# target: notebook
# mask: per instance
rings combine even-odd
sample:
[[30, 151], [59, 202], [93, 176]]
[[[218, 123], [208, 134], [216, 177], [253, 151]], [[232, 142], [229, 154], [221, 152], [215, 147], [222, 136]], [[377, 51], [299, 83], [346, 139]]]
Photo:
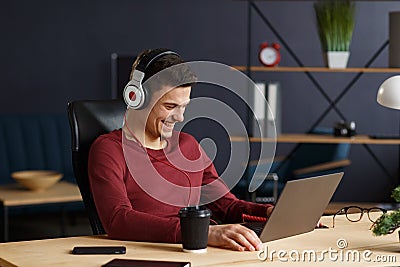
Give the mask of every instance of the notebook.
[[126, 259], [125, 259], [114, 259], [101, 266], [104, 267], [189, 267], [191, 266], [190, 262], [167, 261], [151, 260]]
[[[283, 189], [270, 217], [266, 223], [254, 222], [248, 222], [243, 225], [253, 230], [259, 235], [261, 242], [266, 242], [296, 235], [312, 231], [316, 226], [330, 200], [343, 176], [343, 172], [289, 181], [288, 181]], [[262, 231], [257, 233], [257, 229], [261, 227]]]

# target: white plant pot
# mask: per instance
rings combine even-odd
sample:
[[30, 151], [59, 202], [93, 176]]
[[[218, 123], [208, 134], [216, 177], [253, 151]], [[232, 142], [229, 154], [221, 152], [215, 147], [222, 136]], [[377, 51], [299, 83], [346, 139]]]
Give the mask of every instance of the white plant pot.
[[329, 51], [326, 53], [327, 59], [327, 63], [329, 68], [346, 68], [347, 66], [347, 64], [350, 53], [349, 51]]

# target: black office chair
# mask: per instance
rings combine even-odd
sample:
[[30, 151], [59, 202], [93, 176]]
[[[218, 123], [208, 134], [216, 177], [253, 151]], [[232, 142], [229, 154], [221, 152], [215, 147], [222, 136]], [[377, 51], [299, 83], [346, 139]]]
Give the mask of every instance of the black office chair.
[[90, 222], [92, 229], [94, 235], [105, 234], [103, 226], [99, 218], [90, 188], [88, 174], [88, 155], [90, 147], [94, 140], [99, 136], [121, 127], [126, 109], [126, 105], [120, 100], [81, 100], [68, 103], [68, 114], [71, 131], [72, 141], [72, 161], [74, 172]]

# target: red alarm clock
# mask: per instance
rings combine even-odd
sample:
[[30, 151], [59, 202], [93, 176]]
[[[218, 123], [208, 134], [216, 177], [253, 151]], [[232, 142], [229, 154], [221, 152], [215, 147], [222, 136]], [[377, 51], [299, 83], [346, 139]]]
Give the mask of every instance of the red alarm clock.
[[265, 42], [260, 45], [259, 56], [260, 63], [261, 62], [264, 66], [271, 67], [278, 65], [281, 59], [280, 51], [280, 45], [276, 43], [272, 43], [271, 47], [267, 42]]

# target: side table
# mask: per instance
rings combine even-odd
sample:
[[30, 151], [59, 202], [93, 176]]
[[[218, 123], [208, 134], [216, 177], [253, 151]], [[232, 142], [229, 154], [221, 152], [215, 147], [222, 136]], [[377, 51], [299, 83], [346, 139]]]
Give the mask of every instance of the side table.
[[45, 191], [39, 192], [32, 191], [25, 189], [18, 184], [9, 184], [0, 186], [0, 207], [2, 211], [2, 242], [8, 242], [8, 232], [9, 228], [8, 223], [8, 209], [12, 207], [16, 207], [37, 205], [61, 203], [81, 202], [82, 198], [78, 186], [68, 182], [61, 181]]

